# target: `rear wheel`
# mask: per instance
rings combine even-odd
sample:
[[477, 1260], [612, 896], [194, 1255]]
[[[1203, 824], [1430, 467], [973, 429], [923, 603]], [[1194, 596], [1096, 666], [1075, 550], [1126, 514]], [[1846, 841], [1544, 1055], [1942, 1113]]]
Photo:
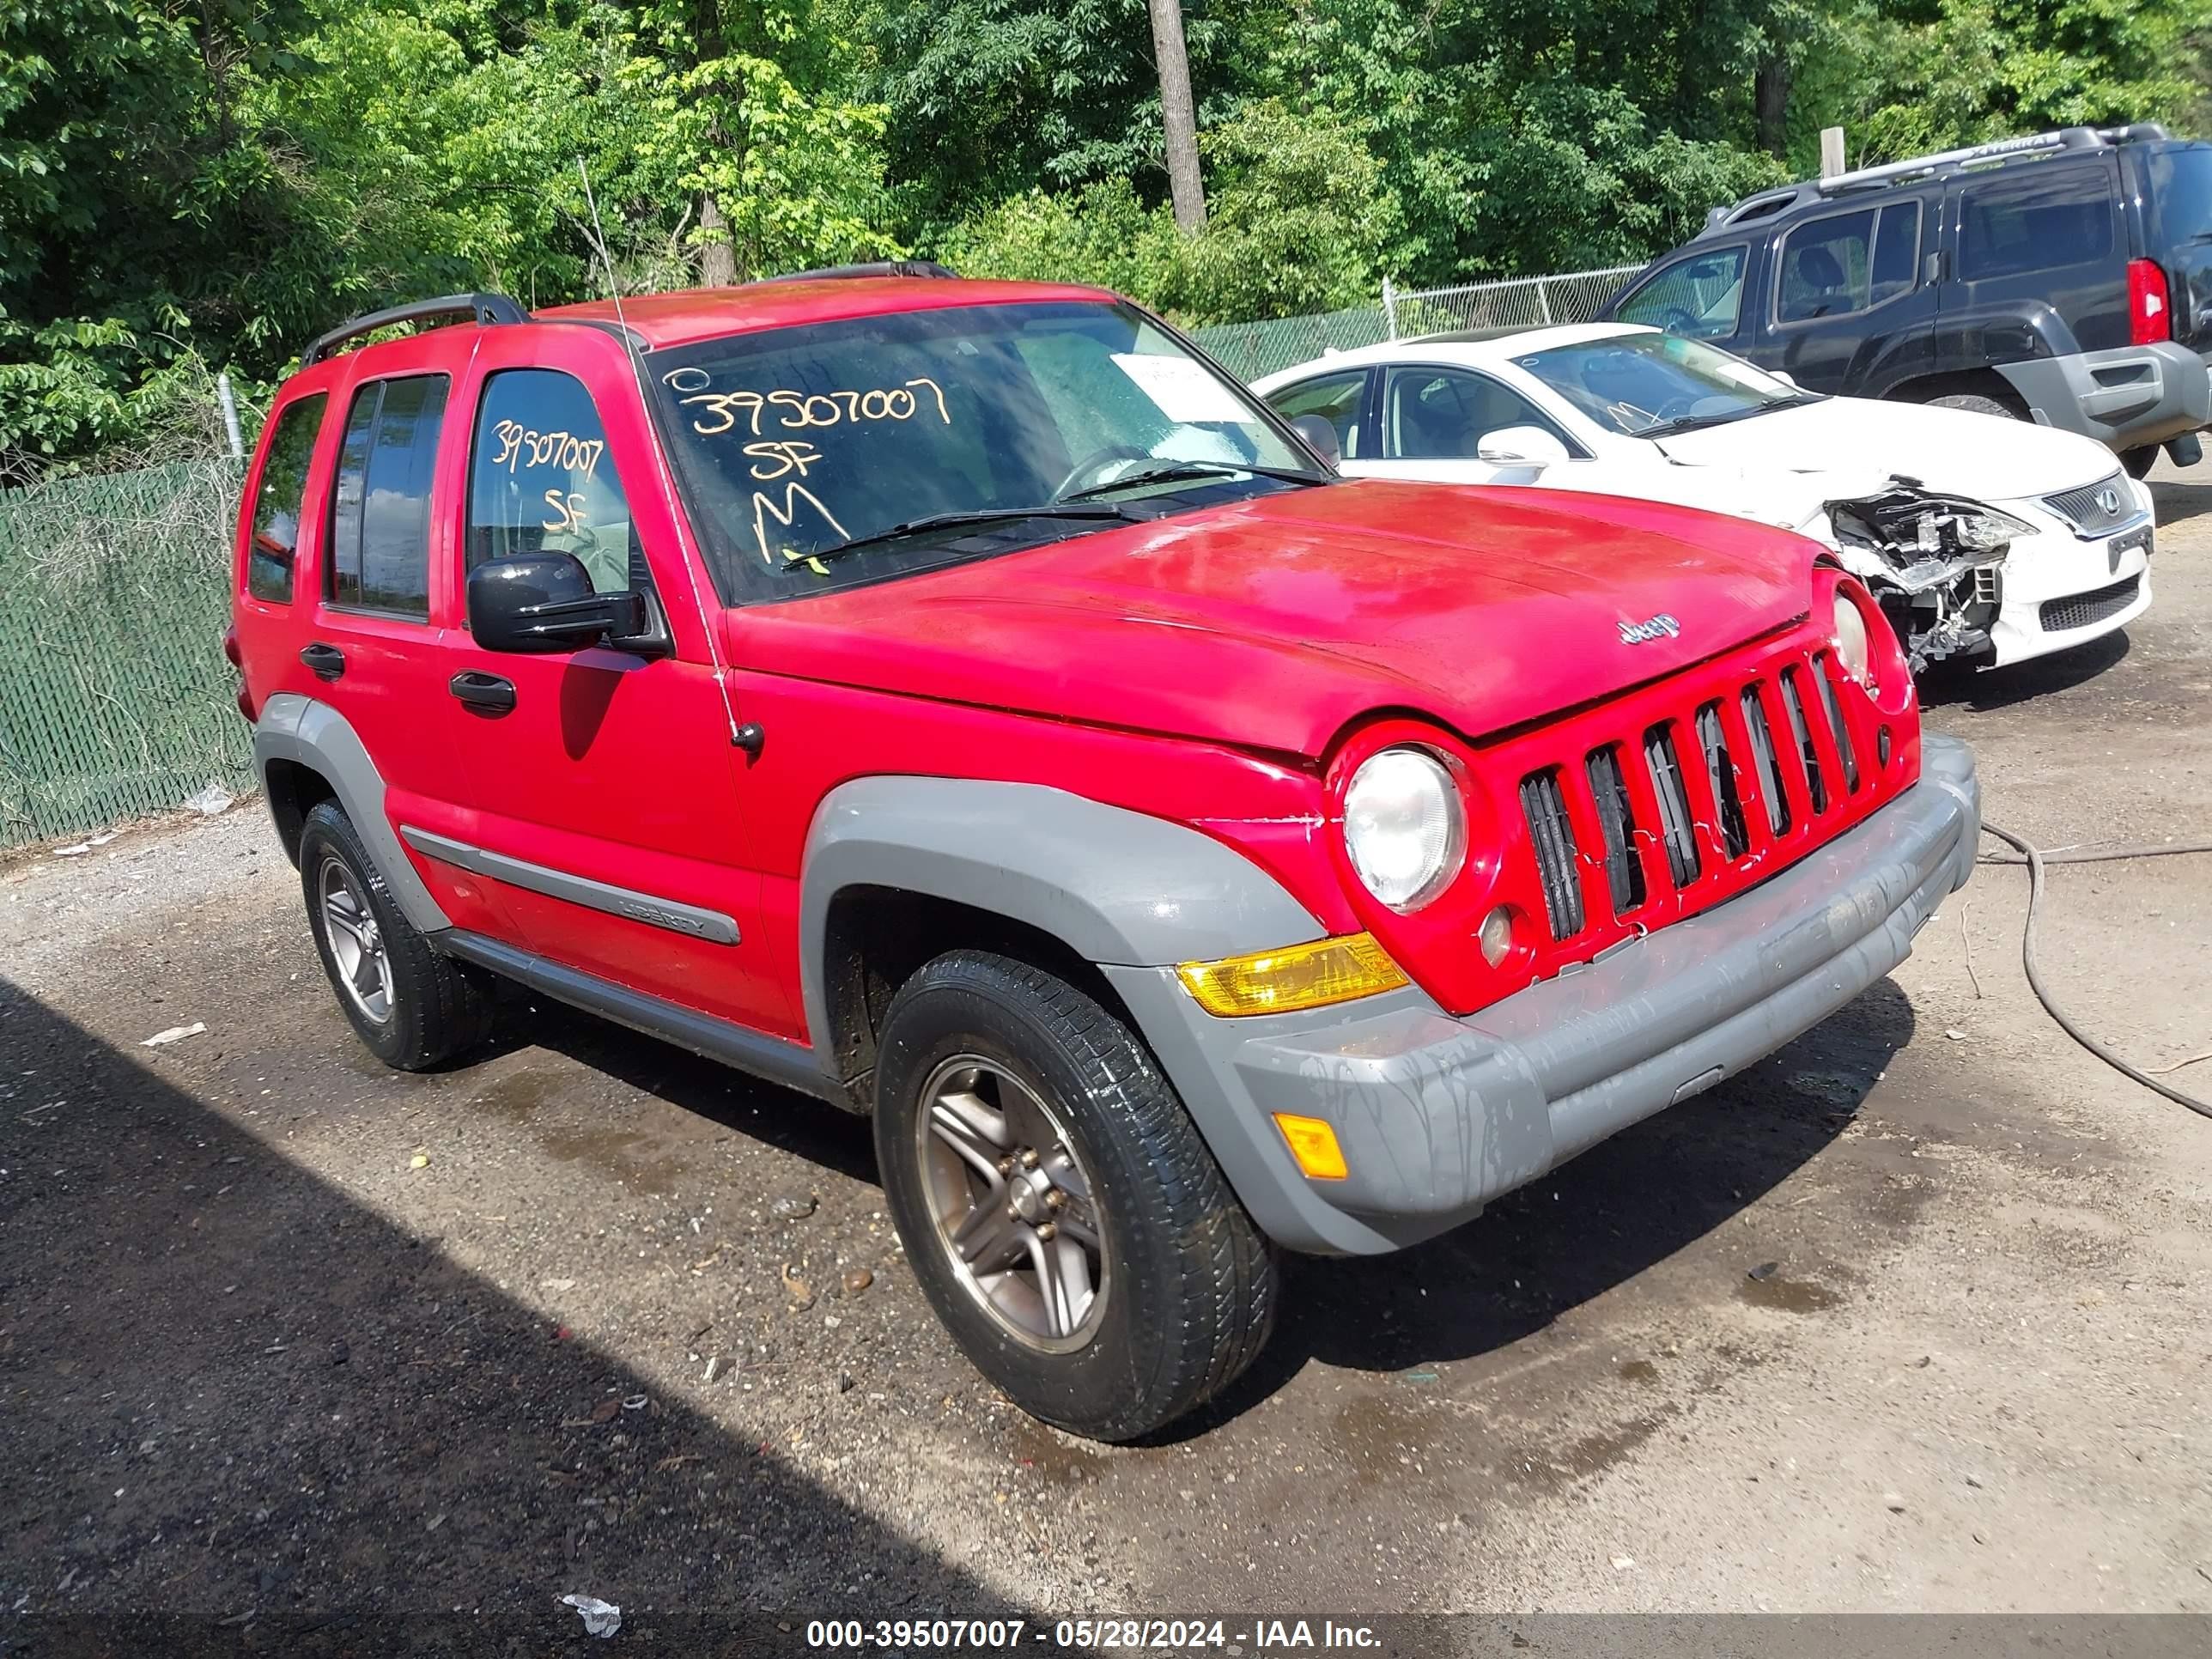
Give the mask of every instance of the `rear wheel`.
[[1927, 400], [1929, 406], [1949, 408], [1990, 415], [2006, 419], [2017, 420], [2027, 418], [2025, 411], [1990, 396], [1979, 393], [1958, 392], [1947, 394]]
[[307, 815], [298, 854], [303, 889], [317, 949], [342, 1009], [363, 1043], [388, 1066], [410, 1071], [430, 1068], [485, 1040], [490, 1030], [492, 1006], [489, 988], [477, 971], [439, 955], [399, 910], [350, 820], [335, 802], [325, 800]]
[[1101, 1440], [1130, 1440], [1150, 1433], [1206, 1401], [1243, 1371], [1266, 1342], [1278, 1295], [1273, 1250], [1240, 1206], [1166, 1079], [1128, 1026], [1088, 994], [1042, 969], [991, 953], [962, 951], [931, 961], [900, 989], [885, 1018], [877, 1073], [875, 1140], [888, 1204], [922, 1290], [972, 1364], [1026, 1412], [1070, 1431]]

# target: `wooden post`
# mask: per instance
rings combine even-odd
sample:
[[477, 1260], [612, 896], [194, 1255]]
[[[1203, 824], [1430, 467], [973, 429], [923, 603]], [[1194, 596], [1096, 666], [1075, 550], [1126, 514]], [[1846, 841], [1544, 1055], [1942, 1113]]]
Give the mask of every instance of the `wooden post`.
[[1189, 234], [1203, 228], [1206, 219], [1181, 4], [1180, 0], [1148, 0], [1162, 100], [1166, 163], [1170, 179], [1174, 216], [1180, 229]]
[[1844, 130], [1841, 127], [1827, 127], [1820, 131], [1820, 176], [1823, 179], [1837, 176], [1846, 170]]

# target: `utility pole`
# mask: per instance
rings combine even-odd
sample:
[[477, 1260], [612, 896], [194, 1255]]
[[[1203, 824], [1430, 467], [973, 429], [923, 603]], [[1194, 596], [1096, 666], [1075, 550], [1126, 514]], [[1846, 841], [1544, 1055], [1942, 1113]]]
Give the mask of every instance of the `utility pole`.
[[1206, 216], [1198, 149], [1195, 122], [1180, 0], [1148, 0], [1161, 93], [1166, 158], [1175, 220], [1186, 234], [1204, 228]]

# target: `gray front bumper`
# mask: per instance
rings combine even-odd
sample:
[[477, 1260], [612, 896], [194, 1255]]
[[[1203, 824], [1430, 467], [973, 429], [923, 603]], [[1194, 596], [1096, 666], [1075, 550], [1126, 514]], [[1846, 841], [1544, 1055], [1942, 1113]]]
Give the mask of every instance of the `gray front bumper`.
[[[1203, 1013], [1165, 969], [1106, 968], [1243, 1201], [1268, 1234], [1292, 1249], [1362, 1255], [1400, 1248], [1450, 1228], [1595, 1142], [1753, 1064], [1833, 1012], [1894, 968], [1944, 896], [1966, 884], [1976, 854], [1980, 806], [1972, 750], [1957, 740], [1926, 736], [1921, 781], [1879, 813], [1749, 893], [1634, 941], [1582, 970], [1540, 982], [1466, 1018], [1451, 1018], [1416, 989], [1313, 1013], [1225, 1021]], [[1335, 1128], [1351, 1174], [1342, 1181], [1309, 1181], [1297, 1168], [1268, 1115], [1279, 1110], [1325, 1119]]]
[[2013, 385], [2039, 422], [2091, 437], [2118, 451], [2148, 446], [2212, 424], [2212, 373], [2203, 357], [2177, 342], [2154, 343], [1996, 364], [1996, 371]]

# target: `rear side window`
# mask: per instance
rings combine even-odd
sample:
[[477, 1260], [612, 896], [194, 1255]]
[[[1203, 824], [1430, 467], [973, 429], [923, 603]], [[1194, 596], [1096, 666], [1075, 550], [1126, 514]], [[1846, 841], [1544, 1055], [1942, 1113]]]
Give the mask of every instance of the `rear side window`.
[[288, 404], [278, 416], [264, 457], [253, 510], [247, 562], [247, 591], [254, 599], [287, 604], [292, 599], [295, 565], [307, 473], [327, 401], [327, 393], [316, 393]]
[[1920, 204], [1914, 200], [1814, 220], [1791, 229], [1784, 239], [1777, 298], [1777, 321], [1789, 323], [1847, 315], [1869, 309], [1912, 288], [1917, 258]]
[[651, 586], [622, 485], [607, 448], [605, 429], [589, 393], [581, 383], [564, 372], [515, 368], [491, 375], [480, 401], [473, 441], [465, 562], [470, 571], [489, 561], [538, 552], [569, 552], [582, 562], [597, 592], [644, 590]]
[[1700, 338], [1720, 338], [1733, 335], [1738, 328], [1747, 250], [1738, 246], [1696, 253], [1663, 267], [1617, 309], [1619, 321], [1659, 327], [1670, 332]]
[[427, 618], [428, 606], [428, 540], [430, 489], [448, 391], [448, 378], [441, 374], [379, 380], [359, 387], [349, 412], [333, 494], [327, 597], [334, 605]]
[[1342, 459], [1359, 459], [1358, 417], [1367, 378], [1364, 370], [1346, 374], [1310, 380], [1275, 392], [1267, 401], [1286, 422], [1311, 414], [1325, 419], [1335, 432]]
[[2046, 163], [2023, 167], [2017, 176], [2003, 176], [1968, 185], [1964, 200], [1960, 231], [1960, 276], [1966, 281], [1983, 280], [2089, 264], [2109, 257], [2113, 252], [2113, 200], [2106, 169], [2098, 165], [2057, 166]]
[[2162, 243], [2169, 250], [2194, 238], [2212, 236], [2212, 149], [2195, 147], [2154, 153], [2148, 159], [2149, 182]]

